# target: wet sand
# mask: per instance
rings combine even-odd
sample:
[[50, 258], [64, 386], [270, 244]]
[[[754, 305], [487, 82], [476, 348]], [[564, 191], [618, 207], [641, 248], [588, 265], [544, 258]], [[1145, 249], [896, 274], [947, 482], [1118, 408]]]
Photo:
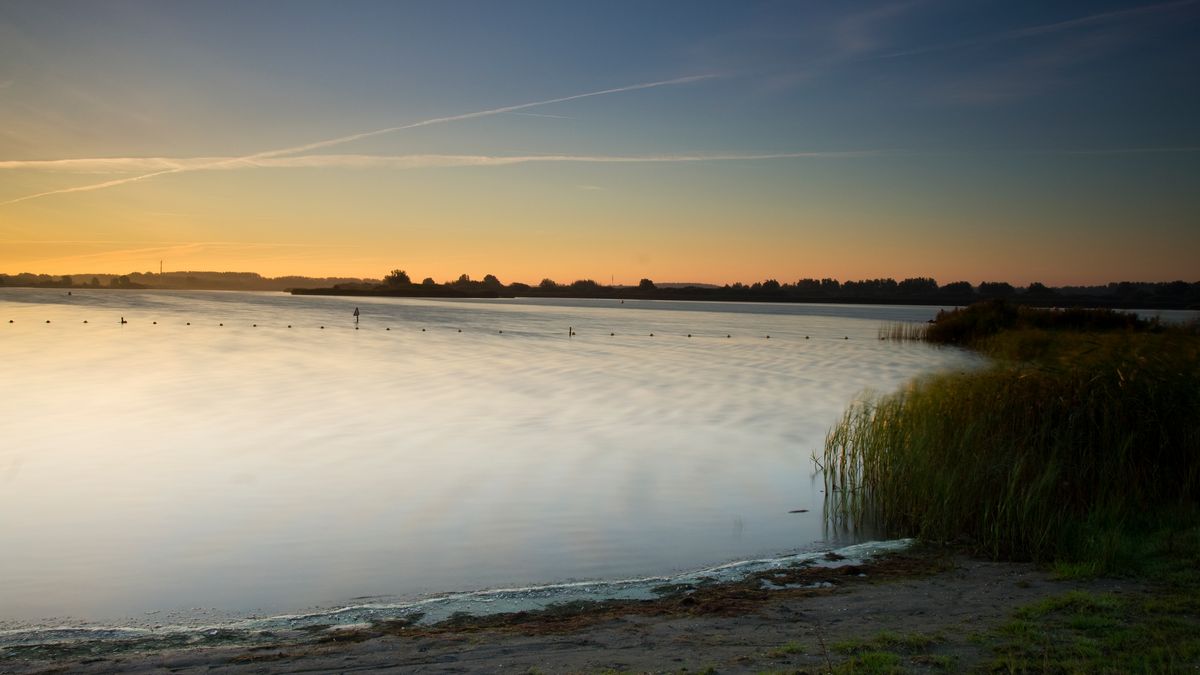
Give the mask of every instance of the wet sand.
[[1078, 589], [1120, 594], [1146, 591], [1136, 583], [1108, 580], [1081, 582], [1056, 581], [1033, 565], [984, 561], [956, 555], [910, 552], [888, 556], [865, 565], [783, 570], [760, 574], [742, 582], [683, 589], [657, 601], [601, 603], [550, 611], [477, 618], [464, 617], [432, 627], [392, 624], [312, 633], [307, 639], [265, 645], [182, 648], [144, 653], [10, 655], [0, 659], [0, 673], [79, 672], [269, 673], [336, 672], [459, 673], [464, 672], [554, 673], [711, 671], [720, 672], [825, 672], [848, 658], [837, 646], [851, 640], [869, 640], [882, 632], [929, 637], [929, 644], [905, 656], [908, 669], [967, 668], [991, 656], [970, 634], [987, 630], [1010, 618], [1015, 609], [1048, 595]]

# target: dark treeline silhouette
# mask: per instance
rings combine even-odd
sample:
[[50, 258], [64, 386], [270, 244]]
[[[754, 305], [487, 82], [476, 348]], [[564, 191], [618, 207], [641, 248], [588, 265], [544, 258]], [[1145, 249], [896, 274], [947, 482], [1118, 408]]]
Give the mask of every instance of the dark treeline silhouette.
[[535, 285], [516, 282], [505, 284], [489, 273], [481, 280], [475, 280], [465, 273], [456, 280], [438, 284], [431, 277], [415, 284], [405, 271], [397, 269], [388, 274], [382, 283], [361, 282], [337, 284], [330, 288], [294, 290], [298, 294], [383, 295], [417, 297], [537, 297], [782, 302], [907, 304], [932, 305], [967, 305], [981, 300], [1002, 299], [1018, 304], [1037, 306], [1121, 308], [1200, 309], [1200, 282], [1122, 282], [1096, 286], [1049, 287], [1036, 282], [1020, 288], [1006, 282], [984, 282], [976, 286], [962, 280], [941, 285], [929, 276], [902, 279], [882, 278], [847, 281], [806, 278], [790, 283], [769, 279], [751, 284], [736, 283], [723, 286], [703, 285], [656, 284], [652, 279], [642, 279], [634, 286], [603, 285], [591, 279], [582, 279], [569, 283], [560, 283], [548, 278]]
[[781, 302], [907, 304], [964, 306], [981, 300], [1000, 299], [1031, 306], [1170, 309], [1200, 309], [1200, 282], [1116, 282], [1103, 285], [1051, 287], [1036, 282], [1022, 288], [1003, 281], [989, 281], [974, 285], [964, 280], [941, 284], [929, 276], [902, 279], [882, 278], [842, 281], [830, 278], [803, 278], [791, 283], [770, 279], [748, 285], [740, 282], [721, 286], [702, 284], [657, 283], [647, 278], [634, 285], [604, 285], [587, 278], [563, 284], [547, 278], [534, 285], [518, 282], [504, 283], [491, 273], [477, 280], [464, 273], [454, 280], [440, 283], [427, 276], [417, 283], [404, 270], [394, 269], [381, 280], [353, 278], [318, 278], [295, 276], [269, 278], [253, 273], [184, 271], [162, 273], [52, 275], [36, 274], [0, 275], [0, 286], [29, 286], [33, 287], [204, 290], [265, 290], [290, 291], [296, 294], [371, 295], [410, 297], [532, 297]]
[[57, 276], [43, 274], [23, 273], [15, 275], [0, 274], [0, 286], [79, 288], [168, 289], [177, 290], [241, 290], [288, 291], [297, 288], [317, 288], [349, 283], [379, 283], [375, 280], [368, 279], [336, 277], [318, 278], [298, 276], [266, 277], [250, 272], [176, 271], [161, 273], [135, 272], [125, 275], [103, 274], [81, 274]]

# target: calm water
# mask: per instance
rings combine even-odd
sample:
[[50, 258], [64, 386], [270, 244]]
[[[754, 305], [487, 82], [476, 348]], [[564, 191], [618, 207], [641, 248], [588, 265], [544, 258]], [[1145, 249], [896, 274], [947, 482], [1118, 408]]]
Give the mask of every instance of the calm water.
[[[7, 289], [0, 292], [0, 343], [5, 401], [0, 417], [0, 628], [266, 615], [426, 597], [431, 593], [667, 574], [843, 543], [827, 541], [811, 456], [850, 401], [865, 390], [890, 391], [921, 372], [974, 366], [975, 358], [961, 351], [877, 340], [879, 326], [894, 321], [929, 319], [935, 308], [529, 300], [463, 301], [303, 297], [240, 293]], [[355, 331], [351, 311], [361, 307], [361, 329]]]

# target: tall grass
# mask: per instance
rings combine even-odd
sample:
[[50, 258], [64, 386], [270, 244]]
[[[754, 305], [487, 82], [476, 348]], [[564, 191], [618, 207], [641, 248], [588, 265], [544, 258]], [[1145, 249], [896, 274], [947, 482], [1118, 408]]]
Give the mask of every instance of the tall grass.
[[880, 527], [889, 533], [941, 541], [963, 541], [980, 553], [996, 557], [1042, 560], [1089, 560], [1102, 570], [1121, 566], [1122, 544], [1129, 533], [1161, 527], [1174, 513], [1195, 513], [1200, 499], [1200, 339], [1186, 331], [1148, 330], [1149, 324], [1130, 324], [1121, 319], [1117, 330], [1043, 330], [1031, 328], [975, 332], [974, 345], [997, 359], [990, 367], [967, 373], [937, 375], [915, 381], [900, 392], [855, 403], [829, 434], [824, 452], [827, 515], [834, 523]]
[[905, 341], [918, 341], [925, 340], [929, 325], [925, 323], [905, 322], [894, 322], [880, 327], [877, 334], [881, 340]]

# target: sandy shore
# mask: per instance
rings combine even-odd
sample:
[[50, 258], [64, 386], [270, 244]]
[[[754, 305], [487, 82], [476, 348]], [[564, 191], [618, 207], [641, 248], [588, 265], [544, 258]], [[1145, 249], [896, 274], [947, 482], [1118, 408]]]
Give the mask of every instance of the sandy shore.
[[678, 672], [824, 672], [846, 661], [846, 643], [878, 641], [881, 633], [919, 637], [903, 652], [904, 668], [919, 670], [965, 669], [990, 657], [989, 647], [971, 635], [989, 630], [1010, 618], [1014, 610], [1049, 595], [1077, 589], [1136, 595], [1146, 590], [1131, 581], [1060, 582], [1032, 566], [926, 553], [894, 554], [866, 565], [775, 571], [740, 582], [692, 589], [654, 602], [615, 602], [565, 610], [469, 619], [434, 627], [394, 625], [316, 633], [309, 639], [266, 645], [176, 649], [146, 653], [127, 652], [102, 655], [18, 655], [0, 659], [0, 673], [78, 672], [189, 673], [402, 672], [406, 673], [495, 672], [523, 673]]

